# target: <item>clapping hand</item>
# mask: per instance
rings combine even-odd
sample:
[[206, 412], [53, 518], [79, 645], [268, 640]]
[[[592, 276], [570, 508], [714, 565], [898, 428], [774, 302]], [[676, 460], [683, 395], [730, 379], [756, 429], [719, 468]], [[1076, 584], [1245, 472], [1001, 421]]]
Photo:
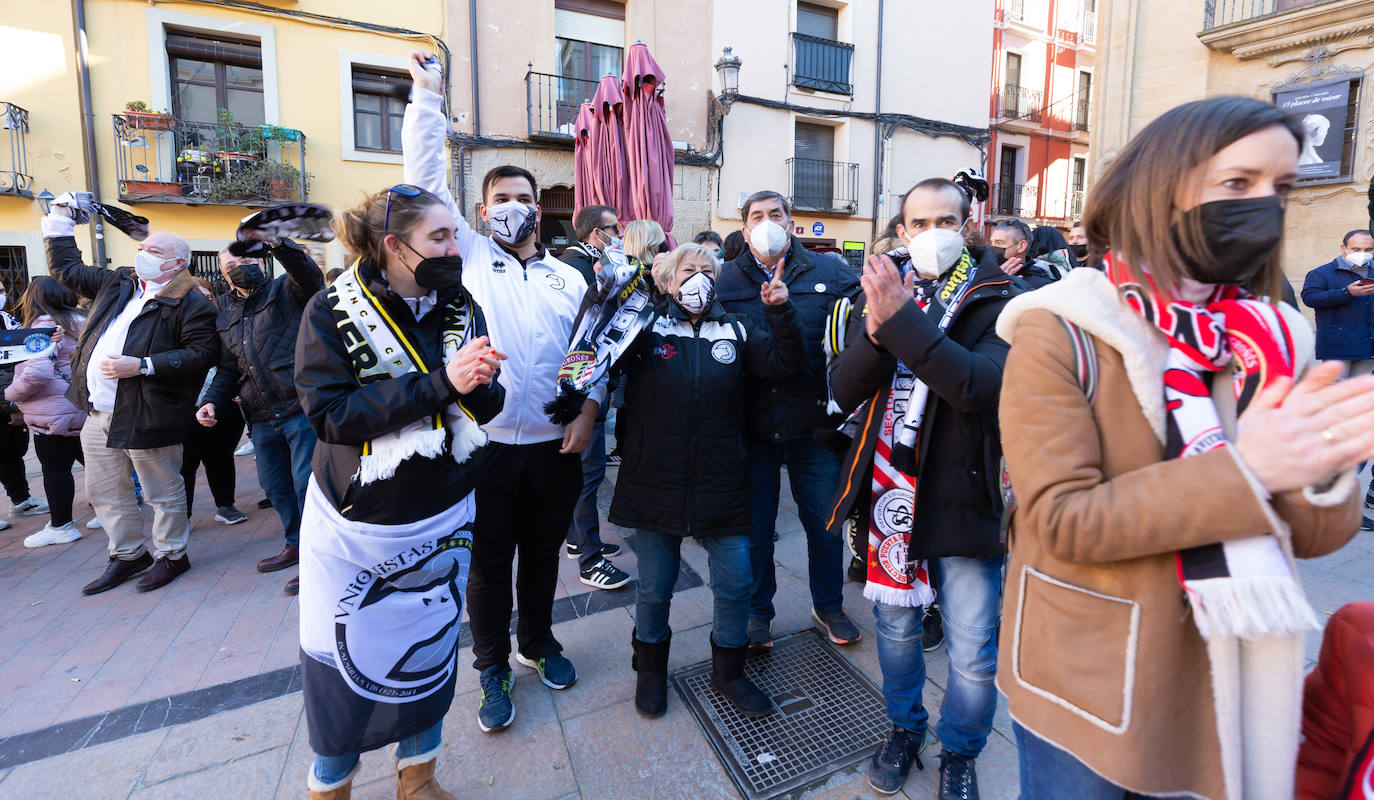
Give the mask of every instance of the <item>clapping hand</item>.
[[876, 332], [882, 325], [907, 303], [913, 301], [915, 273], [913, 269], [903, 277], [889, 257], [883, 255], [869, 257], [860, 280], [865, 295], [866, 309], [864, 317], [866, 334], [877, 344]]
[[771, 306], [781, 306], [789, 301], [789, 291], [782, 279], [782, 274], [784, 266], [784, 262], [781, 258], [774, 268], [772, 278], [769, 282], [761, 284], [761, 296], [763, 304]]
[[494, 379], [502, 361], [508, 358], [505, 354], [490, 346], [489, 337], [483, 336], [470, 341], [459, 350], [446, 364], [447, 377], [460, 394], [469, 394], [479, 386], [490, 384]]

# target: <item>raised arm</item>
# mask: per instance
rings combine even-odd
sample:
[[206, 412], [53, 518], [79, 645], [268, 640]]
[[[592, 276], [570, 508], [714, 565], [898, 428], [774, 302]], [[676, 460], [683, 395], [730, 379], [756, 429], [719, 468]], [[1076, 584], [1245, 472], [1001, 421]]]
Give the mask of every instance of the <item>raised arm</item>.
[[410, 69], [414, 84], [403, 122], [402, 138], [404, 182], [418, 186], [436, 195], [446, 204], [455, 220], [459, 249], [465, 253], [469, 250], [471, 239], [478, 235], [467, 222], [448, 187], [446, 179], [448, 165], [446, 139], [450, 127], [443, 108], [443, 90], [442, 75], [437, 67], [427, 68], [422, 61], [425, 53], [411, 52]]
[[64, 207], [54, 206], [51, 212], [41, 220], [50, 276], [68, 289], [83, 297], [94, 298], [106, 281], [111, 279], [117, 274], [112, 270], [84, 265], [81, 252], [74, 239], [75, 223]]

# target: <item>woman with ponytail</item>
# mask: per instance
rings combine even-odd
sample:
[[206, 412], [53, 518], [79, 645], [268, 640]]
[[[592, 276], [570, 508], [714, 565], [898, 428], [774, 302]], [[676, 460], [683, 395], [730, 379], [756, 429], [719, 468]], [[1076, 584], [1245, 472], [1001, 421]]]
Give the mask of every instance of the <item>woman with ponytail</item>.
[[463, 286], [453, 216], [439, 198], [421, 188], [402, 184], [377, 193], [343, 214], [337, 228], [352, 263], [306, 306], [296, 349], [296, 386], [302, 407], [318, 437], [300, 539], [300, 577], [302, 674], [310, 743], [316, 757], [308, 778], [311, 800], [348, 800], [360, 753], [397, 742], [398, 799], [452, 800], [434, 777], [443, 719], [454, 694], [458, 631], [469, 565], [474, 511], [472, 454], [487, 441], [481, 427], [501, 410], [504, 392], [494, 379], [504, 355], [490, 347], [484, 315]]
[[1343, 365], [1315, 363], [1313, 330], [1296, 309], [1277, 301], [1282, 273], [1278, 256], [1287, 197], [1296, 180], [1301, 128], [1272, 105], [1253, 99], [1223, 96], [1182, 105], [1160, 116], [1129, 142], [1094, 187], [1084, 221], [1092, 262], [1101, 258], [1105, 270], [1072, 270], [1062, 281], [1012, 300], [998, 320], [998, 334], [1011, 344], [1001, 396], [1001, 434], [1014, 500], [997, 684], [1009, 698], [1020, 761], [1022, 799], [1172, 797], [1243, 800], [1292, 799], [1302, 703], [1303, 635], [1321, 626], [1300, 585], [1294, 559], [1330, 554], [1354, 536], [1361, 520], [1355, 465], [1374, 456], [1374, 375], [1342, 380]]

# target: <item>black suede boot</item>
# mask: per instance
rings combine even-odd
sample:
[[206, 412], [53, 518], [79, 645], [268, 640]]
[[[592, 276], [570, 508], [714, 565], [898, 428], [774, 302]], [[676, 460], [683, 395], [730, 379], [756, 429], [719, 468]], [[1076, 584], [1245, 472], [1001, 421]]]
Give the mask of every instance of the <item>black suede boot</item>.
[[659, 718], [667, 711], [667, 665], [671, 640], [671, 631], [667, 640], [660, 643], [648, 643], [638, 640], [637, 632], [632, 634], [633, 655], [632, 660], [632, 667], [637, 673], [635, 704], [636, 710], [643, 716], [649, 718]]
[[712, 655], [712, 684], [714, 688], [731, 701], [742, 714], [752, 717], [766, 717], [774, 710], [771, 701], [743, 674], [747, 651], [747, 646], [728, 648], [722, 647], [715, 642], [713, 635], [711, 639]]

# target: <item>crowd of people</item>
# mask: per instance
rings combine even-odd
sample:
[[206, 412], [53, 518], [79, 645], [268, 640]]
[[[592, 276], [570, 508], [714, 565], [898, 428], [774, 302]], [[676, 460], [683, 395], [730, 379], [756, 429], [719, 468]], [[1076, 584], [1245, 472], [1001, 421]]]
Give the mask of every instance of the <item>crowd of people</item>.
[[[1302, 635], [1318, 626], [1293, 561], [1335, 551], [1361, 528], [1357, 468], [1374, 456], [1374, 344], [1347, 336], [1356, 323], [1374, 331], [1373, 237], [1364, 229], [1346, 236], [1340, 258], [1309, 275], [1302, 299], [1318, 311], [1317, 336], [1292, 304], [1276, 256], [1303, 131], [1262, 101], [1223, 97], [1179, 106], [1139, 132], [1097, 182], [1084, 218], [1067, 232], [1011, 220], [974, 232], [977, 176], [931, 177], [911, 187], [861, 272], [795, 239], [787, 197], [762, 189], [743, 202], [739, 232], [703, 232], [675, 248], [657, 221], [619, 219], [611, 206], [586, 206], [574, 216], [576, 243], [557, 258], [539, 242], [538, 181], [520, 166], [497, 166], [482, 179], [479, 233], [447, 190], [442, 75], [418, 52], [402, 132], [405, 179], [337, 215], [348, 266], [328, 279], [297, 243], [263, 233], [222, 250], [223, 295], [191, 276], [187, 242], [166, 231], [142, 239], [132, 269], [85, 267], [73, 235], [82, 212], [64, 195], [43, 220], [51, 278], [34, 278], [10, 327], [55, 329], [52, 355], [19, 363], [4, 396], [19, 407], [43, 469], [47, 502], [31, 497], [21, 471], [29, 434], [11, 425], [0, 470], [15, 513], [51, 513], [31, 547], [75, 541], [73, 463], [83, 461], [87, 495], [110, 541], [106, 571], [82, 591], [105, 592], [141, 575], [136, 589], [154, 591], [188, 571], [189, 509], [197, 468], [204, 464], [220, 522], [236, 524], [232, 452], [249, 425], [260, 483], [283, 525], [282, 551], [257, 565], [264, 573], [299, 565], [300, 635], [312, 799], [347, 800], [361, 753], [395, 742], [399, 799], [451, 799], [434, 775], [455, 690], [460, 616], [468, 614], [481, 697], [476, 725], [490, 733], [515, 723], [510, 629], [515, 608], [515, 659], [557, 691], [579, 678], [552, 629], [559, 557], [575, 558], [584, 585], [613, 591], [632, 580], [601, 536], [597, 497], [609, 464], [620, 463], [607, 520], [632, 532], [637, 565], [631, 657], [637, 710], [651, 720], [666, 713], [673, 594], [686, 538], [705, 548], [715, 609], [710, 634], [711, 685], [745, 717], [769, 717], [775, 705], [744, 672], [747, 656], [771, 648], [779, 494], [785, 473], [806, 540], [811, 616], [832, 643], [853, 646], [863, 635], [843, 606], [845, 578], [860, 583], [874, 616], [882, 690], [891, 729], [866, 769], [876, 792], [898, 793], [930, 738], [924, 652], [945, 647], [949, 667], [937, 726], [940, 800], [978, 798], [976, 760], [987, 744], [1000, 690], [1008, 699], [1018, 746], [1022, 798], [1332, 798], [1370, 758], [1370, 724], [1348, 718], [1350, 682], [1333, 678], [1369, 640], [1369, 610], [1349, 611], [1303, 696]], [[579, 321], [606, 299], [609, 268], [637, 266], [647, 301], [612, 362], [562, 426], [549, 414]], [[139, 507], [152, 507], [151, 543]]]

